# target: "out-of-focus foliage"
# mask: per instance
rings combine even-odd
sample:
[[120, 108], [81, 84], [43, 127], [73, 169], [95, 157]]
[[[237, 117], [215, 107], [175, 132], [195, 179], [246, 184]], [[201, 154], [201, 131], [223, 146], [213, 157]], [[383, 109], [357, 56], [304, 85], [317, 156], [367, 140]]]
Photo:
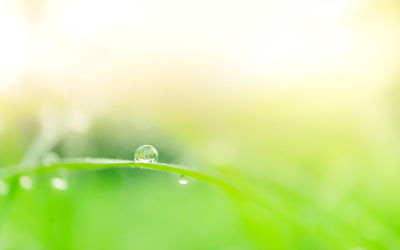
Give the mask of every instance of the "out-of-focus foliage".
[[[245, 193], [245, 199], [232, 196], [209, 184], [191, 180], [187, 186], [177, 184], [178, 176], [160, 172], [132, 169], [122, 169], [95, 171], [72, 171], [67, 176], [70, 188], [65, 191], [51, 189], [50, 178], [58, 172], [35, 175], [33, 190], [23, 190], [16, 185], [10, 195], [1, 197], [2, 210], [0, 244], [4, 249], [133, 249], [289, 249], [384, 248], [395, 249], [399, 244], [400, 218], [397, 213], [399, 205], [395, 190], [398, 186], [397, 127], [391, 123], [389, 110], [393, 107], [389, 102], [379, 107], [376, 103], [369, 106], [382, 109], [376, 114], [362, 106], [348, 105], [346, 110], [328, 108], [330, 103], [324, 102], [326, 112], [321, 112], [321, 108], [294, 99], [231, 103], [221, 98], [217, 104], [210, 101], [194, 112], [183, 107], [172, 110], [165, 106], [158, 112], [150, 106], [151, 116], [141, 103], [127, 104], [119, 99], [107, 111], [79, 110], [81, 119], [73, 118], [72, 111], [64, 106], [50, 105], [52, 112], [48, 112], [49, 104], [32, 100], [19, 103], [5, 101], [2, 109], [1, 156], [2, 165], [16, 164], [20, 161], [41, 129], [46, 129], [46, 121], [63, 120], [67, 131], [51, 150], [61, 157], [100, 157], [133, 159], [133, 152], [141, 144], [152, 144], [160, 153], [160, 162], [181, 164], [198, 171], [213, 171]], [[389, 114], [382, 120], [377, 120], [377, 115], [386, 110]], [[83, 120], [87, 121], [85, 132], [78, 129]]]

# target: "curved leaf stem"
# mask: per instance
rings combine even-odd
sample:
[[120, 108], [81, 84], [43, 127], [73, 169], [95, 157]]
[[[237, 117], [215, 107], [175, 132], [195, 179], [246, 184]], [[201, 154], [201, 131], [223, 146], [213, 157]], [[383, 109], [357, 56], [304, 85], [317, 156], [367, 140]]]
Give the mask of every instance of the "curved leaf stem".
[[23, 174], [28, 174], [34, 172], [42, 172], [53, 171], [61, 168], [71, 170], [93, 170], [119, 168], [137, 168], [161, 171], [186, 176], [198, 180], [217, 185], [223, 188], [238, 197], [240, 193], [235, 187], [210, 175], [205, 174], [182, 168], [181, 166], [162, 163], [140, 163], [126, 160], [104, 159], [82, 158], [74, 158], [68, 159], [68, 158], [46, 165], [33, 166], [23, 165], [18, 165], [6, 167], [0, 169], [0, 178], [4, 179]]

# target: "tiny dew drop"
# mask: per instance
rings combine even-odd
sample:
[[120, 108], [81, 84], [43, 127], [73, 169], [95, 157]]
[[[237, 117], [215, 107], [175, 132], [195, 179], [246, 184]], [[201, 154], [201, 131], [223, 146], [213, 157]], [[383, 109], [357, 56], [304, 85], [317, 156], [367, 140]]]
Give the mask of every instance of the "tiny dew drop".
[[182, 185], [184, 185], [188, 184], [189, 180], [188, 182], [188, 178], [182, 175], [181, 175], [179, 179], [178, 178], [178, 183]]
[[134, 156], [135, 162], [142, 163], [156, 163], [158, 160], [158, 153], [156, 149], [153, 146], [149, 145], [142, 145], [135, 151]]

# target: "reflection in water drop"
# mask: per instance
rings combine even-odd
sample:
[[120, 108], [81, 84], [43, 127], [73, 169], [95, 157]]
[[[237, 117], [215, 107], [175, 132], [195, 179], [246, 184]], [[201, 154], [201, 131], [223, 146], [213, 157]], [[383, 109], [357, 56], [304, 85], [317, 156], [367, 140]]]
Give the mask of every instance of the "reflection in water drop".
[[135, 162], [142, 163], [156, 163], [158, 160], [158, 153], [156, 149], [150, 145], [142, 145], [135, 151], [134, 156]]
[[24, 189], [29, 190], [33, 188], [33, 181], [31, 177], [27, 176], [20, 176], [19, 181], [20, 186]]
[[178, 178], [178, 183], [184, 185], [188, 184], [188, 180], [187, 177], [186, 177], [182, 175], [181, 175], [179, 179]]
[[59, 177], [55, 177], [51, 179], [51, 184], [55, 189], [62, 190], [67, 190], [68, 188], [68, 182], [63, 178]]
[[6, 181], [0, 180], [0, 194], [3, 195], [7, 195], [9, 191], [9, 187], [8, 183], [4, 182]]

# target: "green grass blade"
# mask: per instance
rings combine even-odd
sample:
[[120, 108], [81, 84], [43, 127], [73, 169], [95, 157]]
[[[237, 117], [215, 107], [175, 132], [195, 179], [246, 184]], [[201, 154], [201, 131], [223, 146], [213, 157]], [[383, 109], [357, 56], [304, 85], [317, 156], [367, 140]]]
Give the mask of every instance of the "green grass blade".
[[210, 175], [182, 168], [181, 166], [162, 163], [140, 163], [126, 160], [108, 159], [100, 158], [102, 159], [90, 158], [73, 158], [69, 159], [65, 159], [45, 166], [43, 165], [36, 166], [22, 165], [18, 165], [6, 167], [0, 169], [0, 179], [4, 179], [23, 174], [28, 174], [34, 172], [38, 173], [43, 172], [53, 171], [61, 168], [69, 170], [94, 170], [120, 168], [137, 168], [153, 170], [167, 172], [192, 178], [198, 180], [217, 185], [223, 188], [230, 193], [239, 196], [239, 191], [233, 186]]

